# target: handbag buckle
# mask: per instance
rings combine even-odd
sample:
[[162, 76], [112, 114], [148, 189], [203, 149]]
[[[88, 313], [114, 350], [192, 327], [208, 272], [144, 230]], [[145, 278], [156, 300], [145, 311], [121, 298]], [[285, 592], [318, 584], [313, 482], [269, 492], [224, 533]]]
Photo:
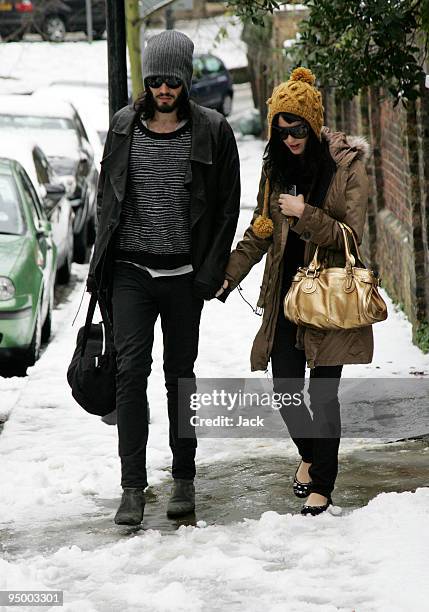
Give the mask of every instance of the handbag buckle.
[[306, 277], [308, 277], [315, 278], [318, 272], [317, 269], [313, 268], [308, 268], [305, 273]]

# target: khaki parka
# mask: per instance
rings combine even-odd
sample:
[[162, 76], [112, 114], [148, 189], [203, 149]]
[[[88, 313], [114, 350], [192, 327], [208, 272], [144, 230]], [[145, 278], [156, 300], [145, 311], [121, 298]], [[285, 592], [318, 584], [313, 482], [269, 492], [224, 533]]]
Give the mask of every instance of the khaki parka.
[[[262, 324], [255, 338], [251, 353], [251, 370], [266, 370], [270, 357], [279, 310], [283, 308], [280, 299], [284, 254], [289, 231], [295, 231], [306, 243], [304, 254], [304, 265], [308, 265], [318, 244], [320, 258], [328, 267], [345, 266], [343, 239], [338, 221], [342, 221], [352, 228], [359, 242], [361, 243], [366, 216], [368, 197], [368, 180], [365, 168], [365, 161], [369, 153], [368, 143], [362, 138], [345, 136], [342, 132], [333, 132], [325, 127], [322, 131], [322, 138], [327, 140], [330, 153], [336, 165], [336, 171], [327, 192], [322, 208], [314, 207], [308, 202], [300, 219], [292, 226], [280, 211], [278, 201], [280, 191], [276, 184], [272, 186], [270, 197], [270, 214], [274, 227], [273, 236], [264, 239], [255, 236], [252, 226], [255, 219], [262, 211], [266, 177], [262, 172], [257, 201], [257, 205], [250, 225], [230, 257], [225, 276], [233, 290], [245, 277], [254, 265], [267, 255], [258, 306], [264, 309]], [[350, 330], [320, 330], [299, 326], [297, 334], [297, 347], [305, 350], [307, 365], [311, 368], [321, 365], [330, 365], [370, 363], [373, 355], [373, 335], [371, 326]]]

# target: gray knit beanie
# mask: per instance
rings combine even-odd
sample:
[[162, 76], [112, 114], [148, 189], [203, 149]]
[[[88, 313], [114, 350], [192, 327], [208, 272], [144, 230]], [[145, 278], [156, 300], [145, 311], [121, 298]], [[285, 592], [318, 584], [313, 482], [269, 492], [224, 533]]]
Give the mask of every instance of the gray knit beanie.
[[144, 80], [150, 76], [173, 76], [182, 79], [188, 96], [190, 91], [193, 71], [193, 62], [192, 62], [194, 46], [193, 42], [184, 34], [175, 30], [167, 30], [150, 38], [144, 50], [142, 65], [142, 75]]

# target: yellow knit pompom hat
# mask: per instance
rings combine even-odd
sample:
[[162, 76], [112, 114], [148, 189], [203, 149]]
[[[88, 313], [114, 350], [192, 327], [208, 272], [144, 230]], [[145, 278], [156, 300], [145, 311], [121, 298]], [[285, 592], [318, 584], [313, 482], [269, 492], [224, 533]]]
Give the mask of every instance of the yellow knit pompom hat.
[[[310, 69], [299, 67], [292, 71], [289, 81], [280, 84], [274, 89], [271, 97], [267, 100], [268, 110], [267, 122], [268, 126], [268, 140], [271, 136], [273, 118], [280, 113], [289, 113], [297, 115], [306, 120], [319, 140], [321, 140], [321, 133], [323, 125], [323, 115], [324, 111], [321, 94], [314, 85], [316, 78]], [[268, 176], [265, 185], [264, 201], [262, 214], [257, 217], [253, 224], [253, 230], [256, 236], [263, 238], [269, 238], [273, 232], [273, 223], [269, 216], [269, 204], [270, 182]]]
[[298, 115], [307, 121], [319, 140], [321, 139], [321, 132], [323, 124], [323, 112], [322, 97], [320, 92], [314, 85], [316, 79], [311, 70], [303, 67], [299, 67], [292, 71], [289, 81], [279, 84], [274, 90], [271, 97], [267, 100], [268, 110], [268, 137], [270, 137], [273, 118], [279, 113], [290, 113]]

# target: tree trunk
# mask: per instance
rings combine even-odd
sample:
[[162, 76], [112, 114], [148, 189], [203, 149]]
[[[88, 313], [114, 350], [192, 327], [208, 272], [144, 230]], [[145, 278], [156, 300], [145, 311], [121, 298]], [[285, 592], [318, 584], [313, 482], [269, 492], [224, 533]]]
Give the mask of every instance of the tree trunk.
[[144, 87], [142, 76], [141, 56], [140, 35], [140, 30], [141, 24], [139, 12], [139, 5], [138, 0], [125, 0], [126, 19], [127, 41], [131, 72], [132, 90], [133, 99], [135, 100], [139, 94], [143, 91]]

